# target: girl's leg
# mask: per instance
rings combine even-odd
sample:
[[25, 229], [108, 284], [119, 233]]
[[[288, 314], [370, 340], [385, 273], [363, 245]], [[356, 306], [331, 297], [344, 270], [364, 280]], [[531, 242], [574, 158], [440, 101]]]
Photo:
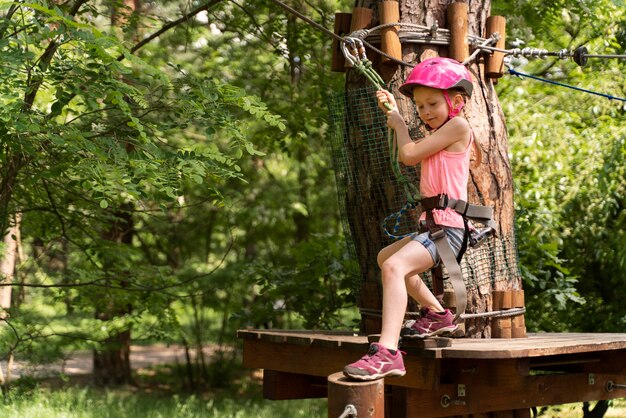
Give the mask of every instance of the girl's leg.
[[378, 259], [382, 274], [383, 294], [383, 314], [381, 335], [379, 343], [389, 349], [396, 350], [408, 301], [407, 290], [407, 283], [411, 289], [412, 297], [418, 296], [423, 301], [429, 300], [428, 293], [437, 304], [439, 303], [425, 285], [418, 286], [414, 280], [406, 282], [407, 277], [412, 279], [418, 273], [422, 272], [431, 267], [433, 263], [431, 255], [422, 244], [407, 237], [381, 250]]
[[[418, 274], [431, 268], [433, 264], [432, 259], [425, 256], [422, 256], [431, 263], [426, 262], [423, 268], [418, 270], [417, 274], [407, 276], [405, 279], [406, 290], [410, 296], [414, 298], [422, 307], [429, 307], [438, 312], [442, 311], [443, 307]], [[397, 241], [382, 249], [379, 253], [377, 258], [378, 266], [382, 269], [384, 262], [397, 252], [401, 248], [413, 239], [410, 236], [404, 239]], [[422, 246], [424, 250], [426, 249]]]
[[442, 312], [444, 308], [436, 297], [424, 282], [418, 274], [406, 278], [406, 285], [408, 294], [416, 300], [421, 307], [428, 307], [437, 312]]

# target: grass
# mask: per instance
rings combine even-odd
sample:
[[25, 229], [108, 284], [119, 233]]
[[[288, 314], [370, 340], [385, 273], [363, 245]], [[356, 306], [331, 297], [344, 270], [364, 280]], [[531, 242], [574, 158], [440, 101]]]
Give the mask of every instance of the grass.
[[[25, 378], [15, 383], [3, 402], [0, 397], [0, 417], [5, 418], [193, 418], [249, 418], [301, 417], [306, 418], [325, 418], [327, 414], [327, 399], [272, 401], [262, 399], [260, 374], [249, 370], [239, 370], [227, 388], [214, 388], [193, 393], [183, 390], [174, 370], [169, 365], [156, 368], [142, 370], [136, 376], [137, 385], [105, 389], [92, 386], [87, 377], [79, 377], [38, 380]], [[539, 408], [539, 418], [579, 418], [583, 416], [582, 403]], [[626, 417], [626, 398], [615, 401], [604, 418], [617, 418]]]
[[310, 400], [274, 402], [257, 399], [241, 399], [236, 397], [218, 398], [209, 398], [193, 395], [151, 396], [147, 394], [135, 394], [119, 390], [95, 390], [91, 388], [70, 388], [62, 391], [48, 390], [40, 390], [36, 395], [5, 404], [0, 406], [0, 415], [4, 418], [121, 418], [226, 417], [238, 418], [253, 417], [265, 418], [286, 417], [326, 417], [326, 404], [324, 400]]
[[93, 386], [88, 377], [64, 377], [38, 380], [30, 378], [23, 378], [13, 384], [3, 401], [0, 397], [0, 417], [5, 418], [188, 418], [212, 418], [262, 418], [293, 417], [314, 418], [327, 416], [327, 399], [280, 401], [270, 401], [262, 398], [260, 373], [242, 369], [233, 372], [231, 384], [224, 388], [211, 388], [192, 392], [184, 389], [175, 366], [160, 366], [149, 369], [140, 369], [135, 376], [136, 384], [106, 389]]

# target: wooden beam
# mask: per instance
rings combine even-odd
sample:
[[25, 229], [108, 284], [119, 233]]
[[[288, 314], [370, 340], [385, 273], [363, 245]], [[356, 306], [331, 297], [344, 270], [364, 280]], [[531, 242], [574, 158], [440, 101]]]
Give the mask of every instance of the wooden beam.
[[[333, 347], [279, 344], [261, 340], [244, 340], [243, 351], [243, 366], [251, 368], [268, 369], [283, 372], [303, 374], [315, 376], [328, 376], [338, 371], [342, 371], [346, 365], [354, 362], [367, 352], [367, 344], [363, 345], [362, 350], [344, 349], [337, 349]], [[394, 385], [425, 389], [432, 389], [439, 385], [440, 359], [424, 359], [405, 356], [404, 361], [407, 372], [406, 376], [390, 379]]]
[[[333, 37], [332, 46], [332, 54], [331, 71], [336, 72], [345, 72], [345, 59], [341, 48], [341, 44], [339, 40]], [[349, 33], [351, 23], [352, 15], [351, 13], [335, 13], [334, 33], [342, 37]]]
[[622, 389], [609, 392], [606, 386], [608, 381], [619, 382], [626, 381], [626, 375], [610, 374], [599, 374], [579, 373], [577, 374], [564, 374], [529, 376], [513, 384], [500, 386], [467, 384], [463, 385], [461, 397], [460, 385], [454, 384], [441, 385], [439, 389], [429, 391], [417, 389], [408, 389], [406, 394], [407, 416], [418, 416], [422, 418], [451, 416], [500, 411], [510, 411], [518, 409], [526, 409], [534, 406], [557, 405], [575, 402], [602, 400], [626, 397], [626, 390]]
[[274, 400], [289, 400], [298, 399], [321, 398], [327, 397], [327, 386], [325, 378], [295, 373], [280, 372], [267, 369], [263, 371], [263, 395], [265, 399]]

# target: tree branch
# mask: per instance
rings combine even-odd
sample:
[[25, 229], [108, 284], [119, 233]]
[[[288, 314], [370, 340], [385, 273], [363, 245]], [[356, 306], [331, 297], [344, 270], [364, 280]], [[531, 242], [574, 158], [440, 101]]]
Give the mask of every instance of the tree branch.
[[[209, 9], [217, 4], [222, 0], [211, 0], [210, 2], [203, 5], [199, 6], [191, 11], [185, 15], [174, 21], [170, 22], [166, 24], [160, 29], [151, 35], [145, 38], [138, 43], [130, 49], [130, 53], [132, 54], [147, 44], [167, 31], [190, 19], [201, 12]], [[124, 55], [120, 55], [116, 60], [121, 61], [124, 59]]]

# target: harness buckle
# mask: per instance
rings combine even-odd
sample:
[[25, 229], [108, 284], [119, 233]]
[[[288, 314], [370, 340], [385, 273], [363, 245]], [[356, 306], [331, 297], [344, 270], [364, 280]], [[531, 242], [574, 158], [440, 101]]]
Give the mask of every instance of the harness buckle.
[[448, 198], [447, 194], [441, 194], [436, 197], [438, 198], [437, 205], [436, 209], [443, 209], [447, 208], [448, 204]]
[[436, 241], [438, 239], [445, 237], [445, 230], [442, 228], [437, 227], [439, 228], [435, 229], [431, 229], [429, 233], [429, 237], [432, 241]]
[[487, 227], [480, 230], [473, 231], [469, 237], [469, 245], [473, 248], [477, 248], [485, 242], [486, 238], [490, 235], [495, 235], [495, 230], [491, 227]]

